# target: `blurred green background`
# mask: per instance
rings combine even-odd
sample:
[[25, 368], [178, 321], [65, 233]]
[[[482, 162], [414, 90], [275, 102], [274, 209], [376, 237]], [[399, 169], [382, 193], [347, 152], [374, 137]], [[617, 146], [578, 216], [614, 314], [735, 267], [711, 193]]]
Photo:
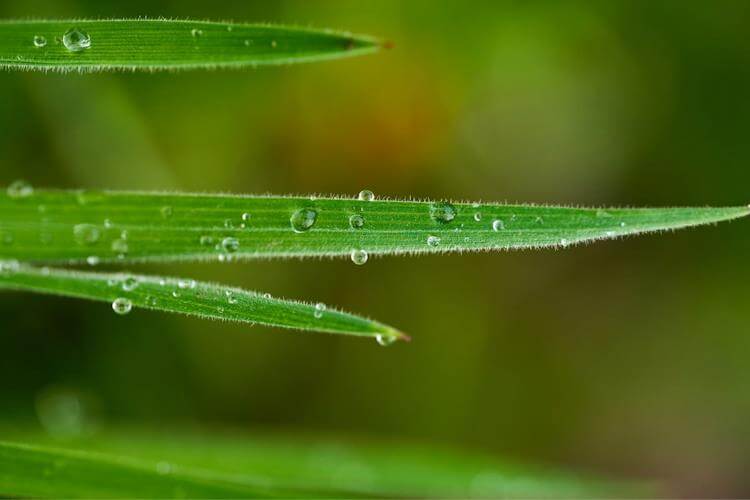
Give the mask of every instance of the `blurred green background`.
[[[554, 251], [374, 259], [361, 268], [346, 260], [154, 266], [139, 269], [213, 280], [288, 297], [327, 302], [396, 325], [414, 337], [412, 344], [381, 348], [375, 342], [208, 322], [143, 311], [117, 318], [108, 306], [19, 293], [0, 296], [0, 409], [3, 418], [36, 419], [61, 394], [77, 394], [92, 419], [145, 425], [188, 424], [204, 428], [285, 429], [455, 445], [517, 460], [625, 478], [654, 478], [666, 481], [674, 494], [721, 496], [750, 494], [750, 309], [749, 222]], [[598, 205], [730, 205], [750, 202], [750, 3], [742, 1], [472, 2], [425, 0], [252, 1], [1, 1], [1, 17], [67, 17], [160, 16], [278, 22], [346, 29], [394, 40], [396, 49], [373, 56], [320, 64], [244, 71], [68, 76], [14, 73], [0, 74], [0, 185], [22, 177], [38, 187], [178, 190], [245, 193], [354, 194], [365, 187], [382, 196]]]

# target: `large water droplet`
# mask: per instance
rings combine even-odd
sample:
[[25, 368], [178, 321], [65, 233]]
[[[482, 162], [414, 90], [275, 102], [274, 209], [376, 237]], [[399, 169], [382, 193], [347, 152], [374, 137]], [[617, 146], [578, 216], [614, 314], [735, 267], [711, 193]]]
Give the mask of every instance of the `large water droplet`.
[[375, 197], [374, 193], [372, 191], [368, 190], [361, 190], [358, 195], [358, 199], [361, 201], [373, 201]]
[[62, 41], [64, 46], [71, 52], [81, 52], [91, 47], [91, 38], [86, 32], [76, 28], [70, 28], [63, 36]]
[[376, 340], [379, 345], [384, 346], [389, 346], [396, 342], [397, 338], [394, 336], [381, 334], [377, 334], [376, 336]]
[[17, 180], [10, 184], [7, 188], [7, 195], [11, 198], [23, 198], [31, 196], [33, 193], [33, 187], [28, 182], [21, 180]]
[[368, 260], [369, 256], [367, 251], [360, 249], [356, 249], [351, 251], [350, 256], [352, 262], [357, 265], [364, 265]]
[[101, 232], [97, 226], [90, 224], [78, 224], [74, 226], [73, 231], [74, 238], [77, 243], [81, 245], [92, 245], [97, 243], [101, 236]]
[[443, 202], [444, 203], [435, 203], [430, 206], [430, 217], [435, 221], [443, 224], [451, 222], [456, 216], [457, 212], [455, 208], [452, 204]]
[[440, 244], [441, 240], [439, 237], [433, 235], [429, 235], [427, 239], [427, 244], [432, 247], [436, 247]]
[[497, 219], [492, 222], [492, 227], [493, 231], [500, 231], [506, 228], [503, 221], [499, 219]]
[[326, 305], [323, 303], [317, 303], [315, 306], [314, 318], [318, 319], [322, 318], [323, 314], [326, 310]]
[[129, 299], [125, 298], [116, 298], [112, 303], [112, 307], [113, 311], [119, 315], [125, 315], [129, 313], [132, 309], [132, 303]]
[[237, 238], [231, 237], [227, 237], [222, 240], [221, 246], [226, 253], [232, 253], [236, 252], [239, 248], [240, 244]]
[[43, 36], [39, 35], [35, 35], [33, 39], [33, 43], [35, 47], [40, 48], [45, 47], [47, 44], [47, 39]]
[[361, 229], [365, 224], [365, 220], [363, 216], [361, 215], [356, 214], [351, 216], [350, 215], [349, 221], [350, 227], [354, 229]]
[[292, 227], [295, 232], [300, 233], [304, 232], [312, 228], [316, 221], [317, 217], [317, 211], [310, 208], [303, 208], [305, 209], [300, 209], [294, 212], [290, 218], [290, 222]]

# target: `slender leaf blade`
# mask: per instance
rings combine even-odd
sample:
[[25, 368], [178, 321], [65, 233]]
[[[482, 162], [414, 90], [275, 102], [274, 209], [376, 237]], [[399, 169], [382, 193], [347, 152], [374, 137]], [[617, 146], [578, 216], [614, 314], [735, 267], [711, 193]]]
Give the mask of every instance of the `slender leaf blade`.
[[28, 291], [109, 302], [117, 313], [127, 314], [132, 307], [178, 313], [210, 319], [267, 325], [275, 327], [368, 337], [374, 338], [383, 343], [400, 339], [408, 339], [405, 335], [390, 327], [369, 319], [339, 311], [321, 304], [311, 304], [275, 298], [268, 295], [220, 285], [183, 279], [136, 275], [125, 273], [102, 273], [60, 269], [40, 268], [9, 261], [0, 261], [0, 289]]
[[315, 438], [298, 434], [250, 435], [231, 433], [198, 434], [170, 431], [156, 433], [122, 429], [97, 435], [93, 438], [63, 442], [30, 433], [15, 433], [22, 442], [0, 442], [0, 494], [11, 496], [136, 497], [171, 497], [177, 495], [190, 498], [283, 497], [308, 498], [400, 497], [563, 498], [653, 495], [653, 486], [640, 482], [621, 482], [502, 461], [480, 454], [394, 442], [378, 443], [369, 441]]
[[153, 193], [99, 191], [19, 191], [17, 187], [0, 196], [0, 258], [49, 263], [82, 263], [92, 259], [102, 262], [186, 261], [294, 257], [349, 256], [362, 250], [369, 255], [412, 254], [553, 247], [562, 247], [592, 241], [713, 223], [745, 216], [750, 212], [747, 206], [716, 208], [656, 208], [592, 209], [546, 206], [377, 200], [367, 201], [359, 199]]
[[112, 70], [161, 70], [257, 66], [319, 61], [375, 52], [382, 45], [376, 39], [342, 32], [263, 24], [253, 24], [161, 19], [107, 19], [100, 20], [0, 20], [0, 66], [7, 69], [73, 71], [90, 72]]

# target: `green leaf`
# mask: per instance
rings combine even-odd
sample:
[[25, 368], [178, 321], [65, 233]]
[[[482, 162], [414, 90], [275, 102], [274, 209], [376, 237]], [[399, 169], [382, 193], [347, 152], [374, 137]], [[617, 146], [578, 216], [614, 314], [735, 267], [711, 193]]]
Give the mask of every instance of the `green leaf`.
[[257, 24], [221, 23], [201, 21], [154, 19], [110, 19], [106, 20], [70, 20], [38, 21], [12, 20], [0, 21], [0, 67], [11, 69], [93, 72], [111, 70], [155, 70], [236, 67], [284, 64], [332, 59], [375, 52], [382, 44], [373, 38], [335, 31]]
[[0, 194], [0, 258], [42, 263], [85, 263], [87, 259], [102, 262], [184, 261], [291, 257], [350, 256], [359, 263], [369, 255], [406, 254], [553, 247], [562, 247], [591, 241], [712, 223], [749, 215], [749, 207], [704, 208], [599, 209], [493, 204], [443, 203], [335, 198], [211, 195], [91, 191], [36, 191], [22, 184], [13, 184], [6, 194]]
[[128, 314], [132, 307], [178, 313], [210, 319], [262, 324], [278, 327], [376, 338], [380, 344], [387, 344], [400, 339], [409, 339], [405, 335], [386, 325], [357, 316], [332, 309], [322, 304], [310, 304], [274, 298], [245, 290], [191, 280], [116, 273], [99, 273], [35, 267], [8, 261], [0, 261], [0, 289], [23, 290], [109, 302], [116, 313]]
[[58, 442], [43, 436], [13, 432], [22, 442], [0, 442], [0, 495], [44, 497], [177, 497], [198, 498], [271, 497], [320, 498], [343, 497], [484, 497], [552, 497], [556, 498], [653, 495], [652, 485], [609, 481], [502, 462], [489, 457], [439, 448], [414, 446], [392, 442], [382, 443], [319, 439], [301, 435], [250, 436], [230, 433], [207, 435], [173, 432], [145, 433], [130, 431], [96, 435], [92, 438]]

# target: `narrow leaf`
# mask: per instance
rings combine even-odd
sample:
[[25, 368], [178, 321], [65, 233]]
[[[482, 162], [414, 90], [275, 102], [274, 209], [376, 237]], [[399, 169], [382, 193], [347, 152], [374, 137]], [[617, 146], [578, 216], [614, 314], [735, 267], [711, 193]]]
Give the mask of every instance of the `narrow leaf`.
[[108, 20], [12, 20], [0, 21], [0, 66], [8, 69], [73, 71], [90, 72], [112, 70], [155, 70], [235, 67], [284, 64], [331, 59], [374, 52], [382, 45], [374, 38], [333, 31], [259, 24], [223, 23], [200, 21], [156, 19], [112, 19]]
[[177, 432], [135, 432], [131, 429], [96, 435], [95, 439], [60, 442], [38, 434], [16, 433], [23, 442], [0, 442], [0, 495], [42, 497], [135, 497], [164, 498], [178, 496], [192, 498], [278, 497], [311, 498], [395, 498], [469, 498], [557, 498], [654, 496], [653, 485], [604, 480], [499, 461], [490, 457], [434, 447], [417, 447], [394, 442], [383, 443], [316, 439], [300, 435], [251, 436], [228, 433], [199, 435]]
[[109, 302], [116, 313], [127, 314], [133, 307], [178, 313], [210, 319], [262, 324], [278, 327], [376, 338], [381, 345], [408, 338], [392, 328], [377, 322], [329, 308], [322, 304], [311, 304], [274, 298], [245, 290], [191, 280], [115, 273], [99, 273], [34, 267], [11, 261], [0, 261], [0, 288], [53, 294]]
[[113, 262], [225, 260], [255, 258], [349, 256], [357, 263], [363, 263], [369, 255], [406, 254], [553, 247], [562, 247], [592, 241], [718, 222], [748, 215], [749, 207], [700, 208], [588, 209], [566, 207], [378, 200], [335, 198], [211, 195], [90, 191], [35, 191], [26, 185], [16, 183], [0, 196], [0, 259], [14, 259], [30, 262]]

